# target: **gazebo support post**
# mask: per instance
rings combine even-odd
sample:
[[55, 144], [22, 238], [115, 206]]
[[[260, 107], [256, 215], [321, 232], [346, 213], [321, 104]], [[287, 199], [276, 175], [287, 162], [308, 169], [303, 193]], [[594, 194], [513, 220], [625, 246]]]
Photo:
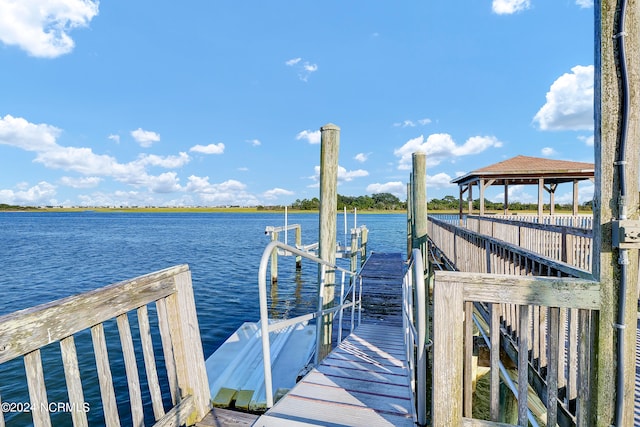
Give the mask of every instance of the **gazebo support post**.
[[504, 215], [508, 215], [509, 211], [508, 204], [508, 182], [506, 179], [504, 182]]
[[539, 178], [538, 181], [538, 221], [542, 223], [543, 207], [544, 201], [543, 197], [544, 185], [544, 178]]
[[578, 213], [578, 195], [579, 197], [578, 188], [578, 180], [574, 180], [573, 183], [573, 194], [572, 215], [577, 217]]
[[480, 179], [479, 182], [479, 211], [480, 209], [479, 215], [484, 217], [485, 213], [485, 203], [484, 199], [485, 181], [484, 179]]

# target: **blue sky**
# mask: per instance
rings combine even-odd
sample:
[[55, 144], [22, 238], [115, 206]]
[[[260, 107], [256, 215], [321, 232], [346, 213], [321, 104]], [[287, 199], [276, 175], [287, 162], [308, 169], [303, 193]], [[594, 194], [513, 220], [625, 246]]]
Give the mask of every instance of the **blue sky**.
[[[520, 154], [554, 159], [593, 162], [593, 3], [588, 0], [546, 0], [396, 1], [191, 1], [178, 3], [161, 1], [0, 0], [0, 203], [24, 205], [103, 206], [171, 206], [274, 205], [318, 197], [319, 128], [331, 122], [341, 127], [339, 194], [355, 196], [389, 191], [404, 200], [412, 152], [427, 152], [427, 199], [459, 194], [449, 181], [456, 176]], [[513, 186], [509, 201], [535, 201], [537, 189]], [[580, 183], [581, 203], [592, 198], [593, 185]], [[557, 202], [570, 202], [571, 188], [558, 188]], [[489, 199], [502, 200], [500, 188], [486, 192]]]

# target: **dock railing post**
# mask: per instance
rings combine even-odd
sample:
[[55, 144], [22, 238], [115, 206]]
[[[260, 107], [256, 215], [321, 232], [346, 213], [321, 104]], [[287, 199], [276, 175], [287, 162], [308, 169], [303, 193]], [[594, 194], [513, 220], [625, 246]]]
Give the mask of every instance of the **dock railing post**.
[[[335, 266], [336, 255], [337, 213], [337, 189], [338, 159], [340, 135], [340, 128], [333, 124], [327, 124], [321, 128], [320, 190], [319, 237], [319, 245], [318, 250], [319, 258]], [[317, 350], [320, 362], [331, 350], [331, 345], [333, 315], [327, 314], [317, 321], [322, 322], [320, 345]], [[335, 270], [327, 270], [325, 274], [325, 283], [322, 297], [324, 308], [330, 308], [334, 305]], [[318, 283], [320, 283], [321, 269], [319, 268], [319, 278]]]
[[[271, 275], [271, 284], [277, 283], [278, 279], [278, 249], [275, 247], [271, 255], [270, 271]], [[274, 231], [271, 235], [271, 241], [277, 241], [279, 237], [278, 232]]]

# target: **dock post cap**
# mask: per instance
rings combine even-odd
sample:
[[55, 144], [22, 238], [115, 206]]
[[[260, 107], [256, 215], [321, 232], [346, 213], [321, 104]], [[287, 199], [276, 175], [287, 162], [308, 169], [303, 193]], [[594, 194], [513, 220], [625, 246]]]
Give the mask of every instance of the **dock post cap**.
[[328, 123], [320, 128], [321, 131], [330, 130], [340, 130], [340, 127], [332, 123]]

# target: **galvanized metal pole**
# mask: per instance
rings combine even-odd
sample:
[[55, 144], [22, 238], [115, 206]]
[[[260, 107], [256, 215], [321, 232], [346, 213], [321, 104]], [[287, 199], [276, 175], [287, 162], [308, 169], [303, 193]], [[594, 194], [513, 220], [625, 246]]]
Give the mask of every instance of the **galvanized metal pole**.
[[[327, 124], [321, 128], [320, 194], [319, 233], [319, 257], [335, 266], [336, 257], [337, 211], [337, 190], [338, 160], [340, 133], [340, 128], [333, 124]], [[318, 360], [322, 360], [331, 350], [331, 340], [333, 315], [326, 315], [317, 320], [323, 322], [321, 342], [321, 346], [318, 350]], [[325, 284], [322, 297], [324, 309], [334, 306], [335, 270], [327, 269], [325, 276]], [[321, 274], [319, 269], [319, 282]]]

